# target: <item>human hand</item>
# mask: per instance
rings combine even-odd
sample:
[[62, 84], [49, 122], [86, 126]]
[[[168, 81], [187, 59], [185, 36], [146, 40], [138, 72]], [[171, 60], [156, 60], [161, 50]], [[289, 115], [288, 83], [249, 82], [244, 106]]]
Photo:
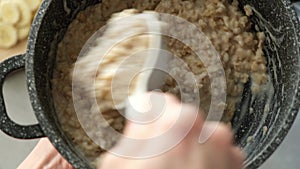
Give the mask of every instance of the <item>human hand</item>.
[[[195, 122], [190, 131], [182, 141], [174, 148], [160, 155], [158, 155], [152, 158], [136, 159], [120, 157], [110, 153], [106, 153], [103, 157], [97, 169], [154, 169], [183, 169], [181, 168], [190, 169], [242, 169], [243, 167], [244, 156], [241, 150], [233, 144], [233, 135], [230, 129], [224, 124], [213, 122], [206, 123], [205, 127], [203, 119], [200, 114], [195, 121], [193, 113], [198, 113], [191, 106], [182, 104], [174, 97], [170, 95], [151, 93], [159, 97], [165, 97], [165, 113], [167, 114], [166, 118], [162, 118], [154, 123], [145, 125], [137, 125], [132, 122], [127, 122], [124, 132], [125, 136], [143, 139], [148, 138], [166, 130], [172, 126], [176, 120], [175, 112], [179, 109], [182, 109], [181, 113], [184, 113], [184, 120], [177, 119], [183, 129], [191, 122]], [[148, 151], [150, 149], [155, 149], [158, 147], [157, 142], [152, 144], [150, 139], [144, 146], [134, 147], [129, 150], [135, 151], [139, 154], [143, 154], [144, 151]], [[205, 143], [199, 143], [198, 139], [201, 131], [204, 132], [213, 133]], [[112, 149], [121, 149], [127, 146], [121, 139], [118, 144]], [[180, 135], [184, 134], [180, 128], [179, 128], [177, 133], [174, 134]], [[161, 145], [169, 140], [168, 139], [161, 140]], [[153, 107], [155, 107], [157, 103], [150, 101]], [[202, 131], [203, 128], [206, 131]]]
[[70, 165], [58, 152], [47, 138], [42, 138], [33, 150], [27, 157], [19, 166], [17, 169], [76, 169]]

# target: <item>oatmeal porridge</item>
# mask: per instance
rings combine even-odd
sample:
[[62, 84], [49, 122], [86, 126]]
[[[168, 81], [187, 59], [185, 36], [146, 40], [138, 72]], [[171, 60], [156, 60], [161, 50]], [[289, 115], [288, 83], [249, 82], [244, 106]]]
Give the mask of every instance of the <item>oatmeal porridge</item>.
[[[103, 150], [89, 138], [82, 128], [77, 118], [72, 100], [72, 72], [74, 64], [83, 46], [90, 37], [100, 28], [105, 25], [112, 15], [125, 9], [136, 9], [141, 12], [145, 10], [150, 10], [158, 12], [171, 14], [183, 18], [197, 26], [209, 39], [219, 54], [222, 62], [226, 77], [227, 97], [223, 121], [228, 123], [233, 116], [235, 109], [241, 98], [245, 85], [249, 79], [259, 86], [267, 83], [266, 62], [263, 51], [264, 34], [260, 32], [254, 32], [251, 30], [252, 24], [249, 19], [252, 14], [251, 8], [245, 6], [243, 12], [239, 9], [237, 0], [230, 2], [226, 0], [212, 0], [208, 1], [204, 0], [128, 0], [129, 1], [117, 0], [111, 1], [103, 0], [103, 2], [94, 6], [90, 7], [79, 13], [70, 25], [62, 41], [58, 44], [57, 61], [52, 80], [53, 91], [52, 92], [57, 114], [63, 129], [70, 138], [91, 162], [94, 167]], [[187, 47], [177, 40], [169, 38], [168, 43], [168, 47], [172, 53], [183, 60], [194, 74], [199, 80], [199, 90], [201, 97], [201, 107], [205, 113], [209, 110], [211, 96], [210, 89], [210, 80], [207, 74], [206, 69], [201, 61], [191, 49]], [[104, 117], [115, 130], [122, 132], [125, 121], [116, 110], [112, 109], [103, 113]], [[173, 78], [168, 78], [162, 90], [176, 95], [180, 98], [179, 90]], [[81, 97], [74, 99], [79, 99], [81, 105], [92, 111], [96, 108], [88, 100], [84, 99], [87, 96], [83, 92]], [[178, 63], [175, 61], [170, 64], [173, 67], [179, 67]], [[110, 144], [112, 147], [117, 140], [112, 140]]]

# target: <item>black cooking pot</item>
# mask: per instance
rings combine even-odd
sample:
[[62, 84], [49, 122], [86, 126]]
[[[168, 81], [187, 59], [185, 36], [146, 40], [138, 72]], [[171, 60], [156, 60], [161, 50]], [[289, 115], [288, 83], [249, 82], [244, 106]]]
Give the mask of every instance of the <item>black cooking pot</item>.
[[[299, 109], [300, 88], [299, 83], [300, 64], [299, 48], [300, 30], [296, 15], [290, 1], [286, 0], [240, 0], [241, 6], [248, 4], [254, 7], [254, 15], [251, 19], [257, 24], [259, 29], [265, 32], [267, 37], [265, 50], [268, 60], [268, 69], [272, 79], [274, 91], [271, 95], [272, 100], [268, 103], [269, 108], [267, 112], [263, 110], [270, 95], [262, 98], [254, 99], [251, 106], [255, 109], [255, 113], [248, 112], [250, 107], [237, 109], [236, 115], [233, 119], [233, 127], [236, 133], [236, 141], [245, 151], [248, 155], [247, 159], [245, 163], [248, 168], [258, 168], [275, 150], [283, 140], [293, 123]], [[76, 168], [81, 169], [91, 168], [88, 162], [81, 153], [76, 150], [73, 145], [63, 132], [59, 123], [56, 115], [51, 92], [51, 79], [56, 56], [57, 45], [63, 37], [68, 26], [79, 12], [87, 7], [101, 2], [97, 0], [46, 0], [42, 4], [33, 23], [28, 41], [28, 47], [25, 54], [16, 56], [9, 59], [0, 64], [0, 83], [2, 88], [5, 77], [16, 70], [25, 68], [27, 80], [27, 84], [31, 102], [39, 123], [35, 125], [25, 126], [17, 124], [10, 119], [6, 112], [2, 91], [0, 101], [0, 129], [7, 134], [13, 137], [23, 139], [30, 139], [43, 137], [47, 136], [62, 155]], [[251, 92], [246, 85], [243, 100], [243, 104], [247, 104], [252, 96]]]

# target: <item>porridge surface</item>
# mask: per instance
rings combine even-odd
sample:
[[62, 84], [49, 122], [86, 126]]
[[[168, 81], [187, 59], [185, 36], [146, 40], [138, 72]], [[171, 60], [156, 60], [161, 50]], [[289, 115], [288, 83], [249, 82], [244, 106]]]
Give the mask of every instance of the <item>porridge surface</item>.
[[[57, 55], [57, 61], [53, 76], [52, 84], [53, 88], [53, 97], [55, 104], [56, 111], [63, 129], [70, 138], [91, 162], [94, 167], [100, 155], [103, 150], [88, 137], [82, 128], [77, 118], [72, 100], [72, 75], [73, 65], [77, 58], [82, 47], [93, 33], [106, 24], [112, 14], [127, 9], [133, 8], [140, 11], [147, 10], [153, 10], [157, 12], [175, 15], [183, 18], [196, 25], [210, 40], [217, 51], [219, 52], [226, 76], [227, 97], [224, 117], [222, 121], [230, 122], [235, 110], [236, 104], [238, 104], [241, 98], [245, 83], [250, 79], [258, 86], [255, 90], [258, 91], [260, 85], [267, 83], [266, 62], [263, 51], [264, 34], [259, 32], [253, 32], [250, 30], [252, 26], [248, 18], [252, 13], [251, 9], [245, 6], [245, 14], [239, 10], [237, 1], [235, 0], [231, 3], [226, 0], [190, 0], [186, 1], [180, 0], [127, 0], [129, 1], [117, 0], [112, 1], [104, 0], [102, 3], [88, 8], [78, 14], [76, 18], [70, 25], [63, 40], [59, 43]], [[168, 43], [169, 48], [172, 53], [183, 60], [198, 79], [201, 98], [201, 107], [206, 113], [210, 105], [210, 80], [203, 64], [191, 49], [187, 47], [177, 40], [169, 38]], [[112, 127], [121, 132], [125, 122], [116, 110], [106, 111], [103, 115]], [[173, 78], [168, 78], [163, 90], [175, 94], [181, 98], [179, 91]], [[80, 97], [74, 99], [79, 100], [81, 106], [85, 107], [92, 112], [97, 108], [89, 102], [85, 93]], [[178, 63], [175, 61], [169, 64], [174, 67], [178, 67]], [[183, 77], [188, 78], [187, 72], [183, 72]], [[113, 146], [116, 140], [112, 140], [109, 144]]]

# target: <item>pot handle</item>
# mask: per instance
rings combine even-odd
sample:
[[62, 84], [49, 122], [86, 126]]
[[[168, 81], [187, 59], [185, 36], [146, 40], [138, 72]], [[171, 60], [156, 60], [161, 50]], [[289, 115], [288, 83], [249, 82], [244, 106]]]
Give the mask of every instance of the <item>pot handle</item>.
[[3, 84], [7, 76], [17, 70], [23, 69], [25, 66], [25, 54], [21, 54], [23, 55], [18, 55], [10, 58], [0, 63], [0, 85], [1, 89], [0, 96], [0, 129], [6, 134], [15, 138], [24, 139], [30, 139], [43, 137], [45, 136], [39, 124], [31, 125], [26, 126], [20, 125], [11, 120], [7, 113], [3, 96]]

